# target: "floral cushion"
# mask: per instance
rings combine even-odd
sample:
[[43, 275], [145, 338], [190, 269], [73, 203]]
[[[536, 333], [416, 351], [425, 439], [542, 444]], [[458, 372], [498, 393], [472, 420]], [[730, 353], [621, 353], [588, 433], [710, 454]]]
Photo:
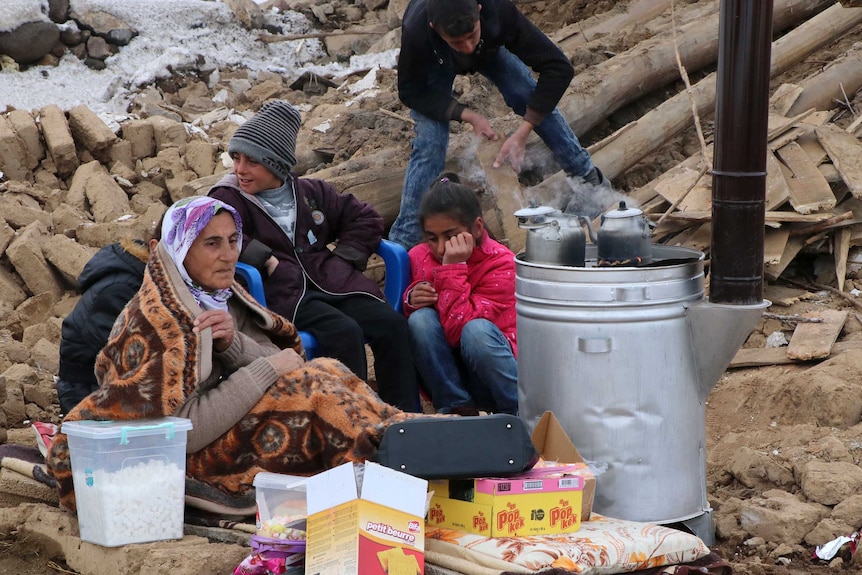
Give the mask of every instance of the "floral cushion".
[[689, 563], [708, 555], [709, 550], [700, 538], [685, 532], [659, 525], [608, 518], [593, 513], [589, 521], [582, 523], [580, 530], [571, 534], [538, 536], [493, 538], [445, 528], [429, 528], [426, 533], [426, 561], [468, 575], [498, 575], [502, 572], [515, 573], [535, 573], [547, 569], [555, 573], [604, 574], [625, 573], [643, 569]]

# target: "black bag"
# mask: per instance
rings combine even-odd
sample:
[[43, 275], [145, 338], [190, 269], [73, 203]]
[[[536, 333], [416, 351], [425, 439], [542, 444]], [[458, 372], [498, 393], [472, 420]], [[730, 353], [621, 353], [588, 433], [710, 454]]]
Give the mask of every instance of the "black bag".
[[418, 418], [391, 425], [384, 434], [378, 451], [377, 462], [387, 467], [424, 479], [447, 479], [489, 477], [507, 477], [531, 469], [538, 459], [538, 454], [523, 422], [516, 416], [504, 414], [443, 418]]

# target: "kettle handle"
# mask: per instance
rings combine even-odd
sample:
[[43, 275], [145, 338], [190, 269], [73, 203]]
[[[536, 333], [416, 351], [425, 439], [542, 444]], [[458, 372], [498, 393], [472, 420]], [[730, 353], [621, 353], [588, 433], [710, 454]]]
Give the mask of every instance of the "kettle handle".
[[582, 225], [585, 224], [587, 229], [590, 240], [593, 244], [597, 243], [597, 237], [595, 232], [592, 227], [590, 219], [583, 215], [578, 215], [578, 219]]

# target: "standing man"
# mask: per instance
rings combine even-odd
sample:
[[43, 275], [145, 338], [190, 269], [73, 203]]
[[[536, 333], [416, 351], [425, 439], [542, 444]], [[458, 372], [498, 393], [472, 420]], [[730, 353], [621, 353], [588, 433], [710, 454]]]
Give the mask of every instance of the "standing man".
[[[401, 49], [398, 66], [399, 98], [410, 108], [415, 124], [415, 136], [403, 186], [400, 212], [390, 231], [389, 238], [410, 249], [422, 239], [417, 214], [421, 197], [444, 168], [449, 139], [449, 121], [470, 122], [476, 135], [496, 140], [497, 135], [484, 115], [461, 104], [452, 96], [455, 75], [479, 72], [495, 84], [508, 104], [524, 120], [505, 141], [494, 163], [495, 168], [507, 162], [519, 172], [529, 134], [535, 130], [550, 149], [567, 175], [598, 186], [605, 180], [556, 107], [574, 75], [573, 67], [561, 50], [520, 12], [510, 0], [411, 0], [403, 16]], [[531, 69], [538, 75], [538, 81], [533, 78]]]

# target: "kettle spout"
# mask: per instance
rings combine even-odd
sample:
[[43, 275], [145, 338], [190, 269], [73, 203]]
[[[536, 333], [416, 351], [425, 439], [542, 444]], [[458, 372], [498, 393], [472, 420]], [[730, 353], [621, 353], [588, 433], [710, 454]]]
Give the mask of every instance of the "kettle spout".
[[688, 324], [693, 354], [697, 369], [700, 398], [705, 400], [761, 316], [764, 310], [772, 304], [766, 299], [759, 304], [743, 305], [717, 304], [703, 300], [686, 306], [686, 319]]

